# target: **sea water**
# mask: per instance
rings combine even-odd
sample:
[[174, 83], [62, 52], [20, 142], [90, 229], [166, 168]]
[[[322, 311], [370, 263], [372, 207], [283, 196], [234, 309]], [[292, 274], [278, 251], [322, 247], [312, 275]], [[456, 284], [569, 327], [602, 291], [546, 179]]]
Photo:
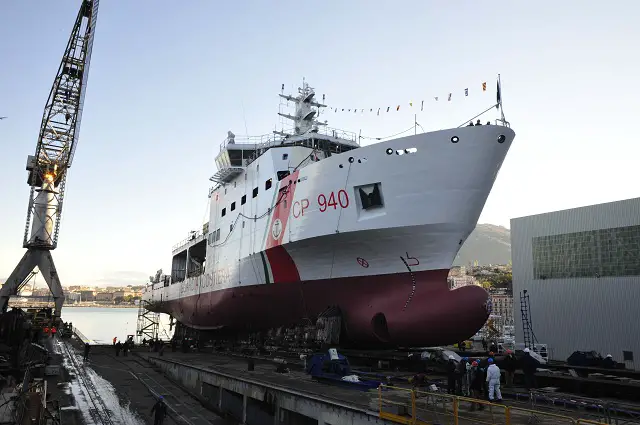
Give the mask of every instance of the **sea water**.
[[[89, 307], [63, 307], [61, 316], [63, 321], [68, 322], [72, 322], [74, 327], [78, 329], [85, 337], [97, 344], [110, 344], [115, 336], [123, 342], [128, 335], [136, 335], [138, 319], [138, 308], [111, 308]], [[169, 316], [165, 314], [160, 314], [159, 337], [165, 340], [169, 339], [173, 333], [169, 328]]]

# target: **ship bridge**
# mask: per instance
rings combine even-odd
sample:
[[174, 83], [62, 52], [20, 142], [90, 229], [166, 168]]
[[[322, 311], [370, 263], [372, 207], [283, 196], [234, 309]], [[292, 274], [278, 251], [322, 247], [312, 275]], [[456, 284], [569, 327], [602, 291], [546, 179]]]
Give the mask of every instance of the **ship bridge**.
[[229, 131], [227, 137], [220, 146], [220, 150], [215, 160], [218, 170], [209, 180], [222, 185], [230, 182], [243, 172], [252, 162], [271, 148], [283, 146], [303, 146], [323, 152], [325, 157], [355, 149], [359, 147], [358, 137], [355, 133], [327, 127], [327, 123], [316, 120], [320, 114], [320, 109], [327, 106], [315, 101], [315, 91], [305, 82], [299, 90], [298, 96], [280, 94], [280, 98], [288, 102], [293, 102], [296, 111], [292, 114], [280, 112], [278, 115], [294, 122], [290, 133], [283, 131], [274, 131], [273, 134], [254, 137], [248, 137], [237, 138], [235, 134]]
[[273, 135], [238, 137], [230, 132], [228, 136], [220, 146], [220, 150], [215, 160], [218, 171], [209, 179], [221, 185], [231, 182], [234, 178], [243, 173], [252, 162], [271, 148], [285, 146], [303, 146], [325, 152], [327, 156], [344, 152], [360, 147], [355, 133], [327, 127], [311, 129], [308, 133], [300, 135], [294, 135], [278, 132]]

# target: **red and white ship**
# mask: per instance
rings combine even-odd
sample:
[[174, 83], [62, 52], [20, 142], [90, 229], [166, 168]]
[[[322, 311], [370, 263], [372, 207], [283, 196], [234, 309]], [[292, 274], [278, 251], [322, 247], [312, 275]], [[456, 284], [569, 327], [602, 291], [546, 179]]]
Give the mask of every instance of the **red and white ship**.
[[148, 287], [143, 296], [152, 310], [169, 314], [184, 325], [198, 330], [260, 331], [302, 323], [313, 323], [321, 313], [337, 306], [342, 318], [341, 343], [363, 346], [432, 346], [453, 343], [475, 335], [488, 318], [488, 294], [478, 285], [449, 290], [447, 274], [458, 251], [475, 226], [515, 135], [504, 118], [487, 125], [466, 126], [414, 135], [360, 147], [356, 135], [332, 129], [316, 120], [322, 104], [317, 103], [313, 89], [304, 83], [297, 96], [279, 95], [296, 106], [294, 115], [279, 114], [295, 123], [291, 134], [276, 131], [274, 137], [241, 141], [230, 132], [215, 160], [218, 170], [210, 179], [217, 184], [210, 191], [210, 223], [173, 248], [172, 275]]

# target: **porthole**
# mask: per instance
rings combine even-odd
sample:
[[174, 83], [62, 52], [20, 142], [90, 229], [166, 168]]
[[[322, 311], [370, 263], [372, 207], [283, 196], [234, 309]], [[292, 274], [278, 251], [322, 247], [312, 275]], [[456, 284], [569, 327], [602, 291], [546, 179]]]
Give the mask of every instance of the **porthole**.
[[506, 139], [507, 138], [503, 135], [499, 135], [497, 139], [498, 143], [504, 143]]
[[349, 157], [348, 159], [349, 163], [353, 163], [354, 162], [354, 158], [353, 157]]
[[450, 140], [451, 140], [452, 143], [458, 143], [459, 139], [458, 136], [452, 136]]
[[343, 168], [343, 165], [341, 164], [340, 163], [339, 168]]
[[392, 155], [393, 153], [393, 149], [389, 148], [386, 151], [387, 155]]

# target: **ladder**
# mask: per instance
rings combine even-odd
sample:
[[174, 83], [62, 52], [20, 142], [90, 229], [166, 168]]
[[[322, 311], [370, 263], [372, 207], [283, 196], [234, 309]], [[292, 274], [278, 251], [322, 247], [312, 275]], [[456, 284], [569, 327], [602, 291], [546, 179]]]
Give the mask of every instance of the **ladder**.
[[521, 312], [523, 331], [523, 340], [525, 348], [534, 349], [534, 344], [538, 342], [533, 331], [532, 324], [530, 308], [530, 303], [529, 296], [526, 289], [520, 292], [520, 300]]

